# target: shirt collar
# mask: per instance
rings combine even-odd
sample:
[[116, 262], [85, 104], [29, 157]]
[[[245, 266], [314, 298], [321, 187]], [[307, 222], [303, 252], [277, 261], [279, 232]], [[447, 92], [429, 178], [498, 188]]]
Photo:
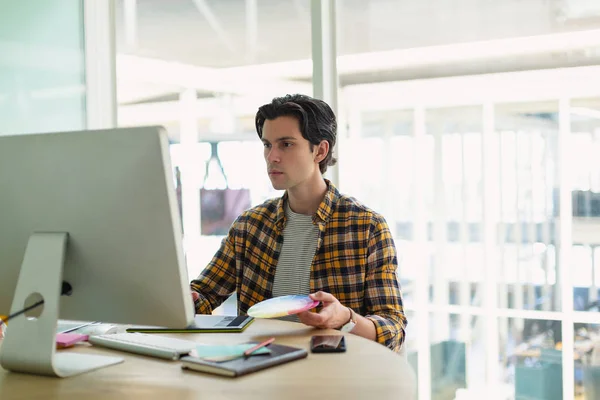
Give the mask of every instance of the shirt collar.
[[[313, 223], [315, 224], [326, 223], [333, 213], [336, 202], [340, 195], [336, 187], [329, 180], [325, 179], [328, 189], [313, 218]], [[286, 221], [284, 206], [288, 199], [288, 193], [286, 191], [279, 201], [277, 207], [275, 222], [276, 226], [279, 231], [282, 231]]]

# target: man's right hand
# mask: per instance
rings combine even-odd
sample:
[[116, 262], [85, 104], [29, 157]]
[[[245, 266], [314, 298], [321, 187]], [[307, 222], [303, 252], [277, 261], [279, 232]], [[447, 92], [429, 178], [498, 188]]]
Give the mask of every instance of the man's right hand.
[[200, 297], [198, 293], [194, 291], [191, 291], [191, 293], [194, 304], [198, 301]]

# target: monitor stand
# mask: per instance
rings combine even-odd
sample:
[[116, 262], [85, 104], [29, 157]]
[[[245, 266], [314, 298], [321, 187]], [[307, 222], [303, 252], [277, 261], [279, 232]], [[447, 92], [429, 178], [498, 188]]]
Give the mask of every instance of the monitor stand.
[[67, 377], [123, 362], [123, 358], [72, 353], [71, 351], [56, 353], [56, 335], [63, 270], [68, 238], [68, 233], [35, 233], [29, 238], [11, 309], [11, 314], [21, 310], [31, 303], [31, 299], [26, 300], [33, 295], [44, 300], [42, 313], [38, 318], [29, 318], [24, 314], [10, 320], [0, 351], [0, 364], [4, 369], [17, 372], [58, 377]]

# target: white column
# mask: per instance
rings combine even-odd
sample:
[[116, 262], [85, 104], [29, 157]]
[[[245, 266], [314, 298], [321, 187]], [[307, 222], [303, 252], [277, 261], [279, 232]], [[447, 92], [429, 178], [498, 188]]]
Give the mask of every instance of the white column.
[[[506, 178], [503, 173], [504, 163], [503, 142], [505, 134], [499, 131], [498, 136], [498, 180], [499, 184], [498, 201], [498, 213], [499, 217], [498, 230], [499, 234], [498, 243], [498, 265], [499, 271], [498, 294], [499, 308], [504, 309], [508, 308], [508, 291], [506, 267], [506, 229], [507, 231], [504, 203], [503, 185]], [[498, 323], [499, 337], [500, 339], [499, 346], [506, 346], [508, 334], [508, 319], [504, 317], [500, 317]], [[502, 351], [502, 360], [506, 363], [506, 354]], [[495, 126], [495, 129], [500, 129]]]
[[[600, 278], [600, 246], [594, 246], [593, 251], [593, 262], [594, 274], [593, 279], [595, 280], [594, 283], [594, 288], [596, 288], [596, 294], [597, 292], [597, 287], [599, 286], [596, 282], [600, 281], [599, 276]], [[600, 300], [600, 296], [596, 296], [595, 301]]]
[[596, 259], [597, 256], [596, 253], [597, 246], [591, 245], [591, 258], [592, 280], [589, 288], [588, 301], [592, 303], [598, 300], [598, 287], [596, 284], [597, 275], [596, 264], [598, 262]]
[[[353, 141], [359, 140], [361, 136], [362, 117], [360, 107], [352, 97], [350, 93], [345, 92], [342, 88], [338, 110], [338, 127], [337, 148], [334, 156], [337, 157], [339, 153], [344, 151], [350, 144]], [[349, 165], [353, 160], [342, 159], [338, 161], [340, 164], [338, 180], [338, 187], [342, 187], [353, 179], [352, 172], [347, 168], [343, 168], [344, 165]]]
[[[530, 249], [533, 249], [533, 245], [536, 241], [536, 231], [534, 207], [536, 207], [537, 202], [536, 201], [539, 194], [535, 192], [535, 170], [541, 166], [533, 164], [534, 145], [533, 136], [537, 134], [537, 130], [528, 131], [528, 145], [530, 176], [531, 197], [529, 206], [528, 221], [527, 225], [529, 242], [528, 243]], [[535, 308], [535, 288], [533, 272], [531, 265], [527, 266], [527, 300], [528, 308], [534, 310]]]
[[[520, 216], [519, 208], [523, 206], [519, 199], [519, 193], [521, 189], [519, 182], [519, 176], [520, 172], [519, 167], [519, 139], [524, 133], [521, 131], [516, 130], [515, 133], [514, 150], [515, 158], [515, 198], [515, 212], [516, 216], [514, 226], [514, 242], [516, 251], [515, 268], [515, 281], [513, 285], [513, 303], [515, 309], [520, 310], [524, 309], [524, 294], [522, 277], [521, 254], [523, 238], [522, 237], [522, 223], [524, 222]], [[522, 335], [524, 328], [524, 320], [520, 319], [514, 319], [513, 323], [515, 331]]]
[[[448, 304], [449, 296], [448, 282], [446, 270], [449, 266], [445, 264], [446, 259], [445, 255], [447, 243], [447, 216], [446, 211], [445, 188], [443, 178], [443, 141], [444, 129], [442, 123], [438, 123], [434, 133], [434, 214], [433, 237], [435, 252], [435, 258], [433, 284], [433, 291], [434, 297], [433, 301], [436, 306], [443, 306]], [[434, 342], [438, 342], [442, 340], [447, 340], [450, 336], [449, 315], [445, 313], [436, 314], [436, 325]]]
[[93, 0], [84, 0], [84, 18], [86, 89], [87, 129], [103, 129], [115, 127], [117, 122], [116, 77], [115, 14], [113, 1]]
[[[460, 299], [459, 303], [461, 307], [466, 307], [470, 306], [471, 300], [471, 280], [469, 277], [469, 268], [467, 260], [467, 250], [469, 242], [468, 231], [468, 209], [469, 205], [468, 198], [468, 190], [466, 174], [466, 163], [465, 132], [459, 132], [460, 136], [461, 150], [461, 165], [462, 183], [461, 187], [462, 207], [462, 218], [460, 222], [460, 226], [459, 235], [463, 260], [463, 273], [460, 280], [460, 284], [459, 293]], [[472, 316], [463, 312], [460, 316], [460, 325], [459, 340], [465, 343], [470, 343], [471, 339], [471, 328], [470, 328]], [[467, 373], [467, 381], [469, 377]], [[469, 386], [469, 381], [466, 385]]]
[[246, 52], [245, 50], [246, 57], [246, 61], [254, 65], [257, 61], [258, 29], [258, 7], [257, 0], [246, 0]]
[[124, 0], [123, 7], [124, 16], [124, 20], [125, 42], [128, 47], [133, 48], [137, 47], [137, 0]]
[[340, 113], [344, 121], [344, 125], [348, 127], [348, 130], [344, 129], [339, 129], [338, 134], [344, 132], [348, 139], [359, 139], [361, 135], [362, 117], [360, 110], [360, 106], [357, 106], [356, 103], [349, 93], [342, 90], [343, 98], [340, 102], [340, 107], [338, 107], [338, 113]]
[[418, 378], [418, 386], [419, 400], [430, 400], [431, 396], [430, 334], [428, 305], [429, 301], [429, 259], [426, 247], [428, 242], [427, 233], [427, 223], [425, 205], [425, 188], [422, 173], [425, 169], [422, 167], [426, 149], [425, 144], [426, 125], [425, 120], [425, 109], [418, 105], [414, 110], [413, 119], [413, 178], [414, 195], [413, 234], [413, 241], [417, 255], [417, 265], [410, 266], [418, 271], [417, 279], [415, 283], [415, 312], [416, 320], [415, 331], [420, 333], [417, 336]]
[[[336, 19], [335, 0], [311, 0], [312, 51], [313, 71], [313, 96], [322, 100], [328, 103], [336, 115], [338, 115], [338, 87], [337, 64], [336, 36]], [[339, 185], [339, 173], [337, 165], [328, 168], [327, 174], [329, 179], [335, 184]], [[334, 149], [334, 156], [337, 155], [336, 149]]]
[[382, 179], [379, 188], [380, 191], [387, 194], [383, 203], [383, 211], [393, 237], [396, 238], [397, 232], [397, 201], [393, 195], [393, 192], [387, 188], [396, 184], [393, 180], [393, 160], [396, 155], [395, 155], [392, 143], [394, 135], [393, 128], [394, 122], [392, 116], [388, 114], [384, 120], [384, 135], [382, 139], [383, 143], [383, 164]]
[[[595, 243], [590, 243], [591, 257], [591, 283], [589, 287], [588, 297], [588, 301], [591, 303], [595, 302], [598, 298], [598, 288], [596, 284], [595, 255]], [[588, 197], [592, 191], [595, 191], [595, 184], [593, 180], [593, 175], [592, 171], [588, 171], [589, 188], [589, 192], [587, 193]], [[591, 145], [593, 149], [596, 144], [596, 136], [594, 132], [590, 132]], [[591, 204], [588, 203], [588, 205], [591, 209]], [[588, 201], [589, 203], [589, 196]]]
[[193, 152], [198, 141], [197, 110], [197, 95], [195, 89], [187, 89], [180, 93], [180, 140], [183, 157], [181, 163], [182, 199], [182, 207], [184, 234], [186, 246], [190, 247], [190, 242], [198, 238], [200, 234], [200, 188], [198, 176], [202, 171], [198, 171], [193, 159], [198, 156]]
[[543, 158], [544, 178], [544, 204], [545, 216], [542, 229], [542, 241], [546, 247], [543, 259], [543, 267], [545, 274], [544, 285], [542, 291], [543, 302], [542, 311], [550, 311], [552, 308], [552, 287], [550, 284], [549, 277], [552, 264], [549, 254], [548, 248], [550, 243], [550, 221], [554, 220], [553, 214], [550, 209], [551, 205], [548, 199], [548, 189], [552, 195], [554, 186], [549, 161], [552, 155], [550, 154], [552, 135], [548, 132], [544, 132], [543, 137], [545, 145], [545, 149]]
[[500, 379], [498, 362], [499, 348], [498, 321], [496, 316], [497, 302], [497, 281], [498, 275], [497, 262], [496, 231], [498, 219], [498, 200], [497, 161], [495, 157], [496, 153], [495, 149], [498, 145], [495, 135], [494, 122], [494, 106], [486, 102], [483, 106], [482, 153], [482, 178], [483, 242], [484, 291], [483, 304], [485, 316], [483, 317], [485, 325], [484, 333], [485, 337], [486, 361], [486, 379], [488, 387], [493, 387], [498, 384]]
[[574, 332], [573, 309], [573, 286], [570, 272], [572, 243], [572, 177], [570, 168], [569, 151], [571, 143], [570, 108], [570, 99], [559, 99], [559, 128], [557, 154], [560, 207], [558, 241], [560, 250], [558, 260], [558, 266], [561, 285], [562, 339], [562, 367], [563, 389], [563, 399], [569, 400], [574, 398]]

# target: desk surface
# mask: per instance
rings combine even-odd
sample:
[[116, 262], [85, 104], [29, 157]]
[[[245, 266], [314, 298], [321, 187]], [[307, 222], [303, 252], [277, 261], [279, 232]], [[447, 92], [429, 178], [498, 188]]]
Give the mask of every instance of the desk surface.
[[[346, 337], [347, 353], [311, 354], [306, 358], [237, 378], [230, 378], [182, 370], [178, 361], [168, 361], [90, 346], [86, 344], [62, 351], [70, 351], [93, 354], [117, 354], [126, 358], [124, 363], [69, 378], [59, 379], [8, 372], [0, 368], [0, 400], [23, 399], [129, 399], [133, 398], [194, 399], [309, 399], [313, 398], [332, 399], [413, 399], [416, 386], [414, 372], [403, 356], [396, 354], [381, 345], [349, 333]], [[277, 343], [309, 349], [309, 337], [315, 334], [341, 334], [334, 330], [316, 330], [298, 323], [275, 320], [257, 320], [242, 333], [210, 334], [180, 334], [172, 336], [204, 343], [240, 343], [259, 340], [274, 336]]]

